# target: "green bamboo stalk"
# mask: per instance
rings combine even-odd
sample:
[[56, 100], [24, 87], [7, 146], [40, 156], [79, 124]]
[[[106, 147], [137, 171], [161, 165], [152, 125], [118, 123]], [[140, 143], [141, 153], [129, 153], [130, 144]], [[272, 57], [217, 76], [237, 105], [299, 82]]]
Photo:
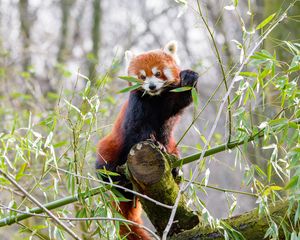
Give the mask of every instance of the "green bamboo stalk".
[[[223, 144], [207, 150], [205, 152], [203, 158], [209, 156], [213, 155], [217, 153], [222, 152], [229, 149], [232, 149], [245, 143], [251, 142], [256, 139], [264, 136], [263, 131], [264, 133], [265, 128], [263, 128], [256, 133], [252, 135], [249, 136], [249, 138], [242, 140], [238, 140]], [[186, 157], [180, 159], [174, 162], [173, 161], [172, 168], [179, 167], [188, 163], [190, 163], [199, 159], [202, 153], [203, 152], [198, 152], [198, 153], [190, 155]], [[275, 120], [282, 112], [295, 106], [295, 104], [292, 105], [284, 108], [275, 115], [272, 119]], [[292, 122], [299, 124], [300, 123], [300, 119], [298, 118], [293, 120], [289, 121]]]
[[[92, 196], [99, 194], [103, 189], [103, 186], [99, 187], [93, 188], [88, 191], [89, 192], [82, 193], [78, 193], [72, 196], [70, 196], [57, 200], [48, 203], [43, 206], [49, 210], [58, 208], [69, 204], [75, 202], [79, 201], [79, 199], [85, 199]], [[32, 217], [33, 216], [29, 214], [31, 213], [38, 214], [45, 212], [42, 208], [36, 207], [30, 210], [28, 214], [19, 214], [1, 219], [0, 222], [0, 227], [7, 226], [5, 225], [10, 225], [19, 221]]]
[[[251, 142], [252, 141], [263, 136], [263, 131], [259, 131], [259, 132], [253, 135], [252, 135], [247, 139], [239, 141], [235, 141], [216, 146], [216, 147], [206, 150], [203, 157], [205, 157], [213, 155], [217, 153], [222, 152], [229, 149], [232, 149], [245, 143]], [[185, 164], [190, 163], [199, 159], [202, 153], [203, 152], [198, 152], [198, 153], [190, 155], [174, 162], [172, 165], [173, 168], [181, 166]]]

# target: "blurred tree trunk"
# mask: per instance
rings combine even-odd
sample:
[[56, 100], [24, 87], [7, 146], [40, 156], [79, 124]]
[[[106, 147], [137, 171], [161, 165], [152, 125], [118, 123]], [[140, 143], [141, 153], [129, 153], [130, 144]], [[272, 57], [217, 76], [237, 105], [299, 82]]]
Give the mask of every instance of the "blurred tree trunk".
[[64, 63], [66, 59], [68, 49], [67, 45], [68, 37], [69, 22], [70, 12], [72, 5], [76, 2], [73, 0], [62, 0], [61, 2], [60, 0], [61, 13], [62, 15], [61, 20], [60, 39], [59, 48], [57, 56], [57, 62], [60, 63]]
[[23, 59], [22, 64], [24, 72], [25, 71], [26, 71], [31, 63], [30, 52], [29, 54], [30, 40], [30, 28], [32, 24], [31, 18], [29, 10], [29, 5], [28, 0], [19, 0], [18, 8], [19, 8], [20, 28], [22, 39], [22, 43], [23, 51], [22, 49]]
[[101, 34], [100, 29], [102, 13], [101, 2], [101, 0], [94, 0], [93, 3], [93, 19], [92, 34], [91, 32], [92, 37], [92, 41], [93, 47], [92, 45], [92, 50], [88, 57], [89, 63], [89, 78], [92, 82], [93, 83], [96, 79], [96, 67], [99, 61], [99, 51], [101, 39]]

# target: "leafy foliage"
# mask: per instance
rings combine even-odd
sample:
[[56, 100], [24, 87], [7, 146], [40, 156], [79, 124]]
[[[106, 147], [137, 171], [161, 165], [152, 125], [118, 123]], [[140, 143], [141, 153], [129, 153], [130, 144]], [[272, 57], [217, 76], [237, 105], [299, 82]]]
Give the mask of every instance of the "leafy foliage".
[[[18, 91], [4, 92], [1, 98], [2, 104], [0, 110], [1, 123], [0, 138], [0, 170], [11, 176], [31, 194], [35, 196], [43, 203], [57, 201], [57, 207], [53, 212], [63, 220], [67, 220], [71, 217], [82, 218], [91, 218], [68, 225], [71, 229], [80, 233], [86, 239], [97, 237], [111, 239], [117, 236], [121, 221], [111, 221], [112, 218], [123, 218], [112, 208], [113, 203], [126, 200], [116, 189], [96, 178], [94, 167], [97, 140], [104, 135], [111, 122], [110, 117], [118, 100], [113, 89], [111, 73], [100, 74], [94, 82], [79, 72], [75, 75], [64, 65], [60, 63], [55, 66], [59, 74], [73, 83], [73, 89], [64, 89], [37, 95], [34, 90], [36, 77], [33, 65], [26, 71], [20, 71], [15, 75], [15, 69], [1, 66], [0, 77], [7, 80], [13, 76], [21, 78], [27, 91]], [[278, 239], [280, 232], [284, 232], [286, 239], [298, 239], [300, 234], [293, 230], [298, 228], [300, 213], [299, 195], [300, 183], [300, 97], [299, 82], [300, 60], [300, 44], [289, 41], [280, 41], [289, 58], [279, 59], [276, 53], [261, 49], [252, 54], [249, 62], [245, 63], [244, 67], [237, 77], [235, 92], [230, 95], [231, 101], [225, 112], [232, 111], [232, 131], [231, 142], [243, 143], [234, 145], [236, 153], [235, 161], [232, 165], [236, 168], [243, 163], [243, 184], [249, 187], [252, 192], [235, 191], [209, 185], [210, 170], [205, 159], [197, 167], [203, 174], [203, 178], [198, 182], [193, 182], [188, 192], [190, 199], [189, 204], [193, 205], [202, 215], [204, 222], [220, 231], [226, 239], [245, 239], [240, 233], [224, 222], [213, 217], [199, 196], [199, 192], [207, 194], [207, 188], [218, 190], [226, 193], [229, 216], [233, 214], [238, 205], [236, 194], [243, 194], [256, 200], [259, 214], [268, 216], [269, 226], [264, 237]], [[0, 226], [6, 225], [6, 220], [21, 213], [30, 215], [27, 211], [36, 206], [17, 189], [13, 187], [7, 178], [0, 174], [1, 203], [0, 208]], [[42, 239], [67, 239], [67, 233], [55, 225], [51, 220], [44, 215], [20, 222], [19, 232], [26, 233], [28, 240], [33, 236]], [[240, 52], [239, 60], [242, 64], [252, 45], [255, 29], [260, 31], [275, 23], [279, 19], [276, 12], [248, 30], [239, 14], [243, 39], [239, 41], [234, 40]], [[194, 104], [193, 124], [199, 118], [211, 99], [204, 105], [194, 87], [175, 88], [174, 92], [191, 91]], [[288, 199], [290, 208], [286, 215], [275, 219], [269, 215], [269, 206], [284, 198]], [[195, 142], [195, 148], [200, 151], [205, 143], [211, 149], [218, 147], [208, 141], [202, 132], [194, 125], [195, 132], [199, 135], [199, 142]], [[141, 83], [138, 79], [123, 76], [119, 78], [134, 84], [118, 92], [124, 93], [140, 88]], [[65, 196], [78, 196], [77, 203], [66, 205]], [[239, 0], [233, 0], [231, 5], [224, 9], [237, 11]], [[238, 71], [233, 67], [227, 74], [225, 80], [229, 80]], [[91, 193], [94, 186], [100, 186], [99, 191], [94, 197]], [[1, 48], [1, 56], [6, 57], [11, 53], [7, 50]], [[216, 142], [220, 142], [225, 137], [214, 134]], [[93, 62], [97, 62], [94, 55], [89, 54], [88, 59]], [[177, 2], [187, 7], [187, 1], [178, 0]], [[292, 217], [288, 214], [296, 207], [295, 215]], [[2, 192], [10, 193], [2, 197]], [[252, 160], [258, 156], [260, 161]], [[97, 217], [102, 219], [90, 220]], [[112, 68], [117, 66], [114, 62]]]

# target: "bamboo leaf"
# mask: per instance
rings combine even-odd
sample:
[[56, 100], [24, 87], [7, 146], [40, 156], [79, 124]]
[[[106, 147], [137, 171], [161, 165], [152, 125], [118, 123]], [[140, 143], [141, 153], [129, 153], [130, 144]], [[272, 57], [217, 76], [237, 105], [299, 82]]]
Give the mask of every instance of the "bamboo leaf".
[[285, 187], [286, 190], [294, 187], [298, 185], [298, 182], [299, 176], [294, 176], [290, 181]]
[[274, 13], [269, 16], [259, 24], [256, 28], [256, 30], [258, 30], [262, 28], [266, 25], [273, 19], [276, 14], [277, 13]]
[[192, 91], [192, 97], [195, 110], [196, 108], [197, 110], [197, 108], [199, 105], [199, 99], [198, 94], [195, 88], [193, 88]]
[[298, 65], [297, 65], [293, 67], [289, 68], [290, 69], [286, 72], [290, 73], [295, 72], [300, 70], [300, 64]]
[[188, 91], [194, 88], [192, 87], [186, 86], [184, 87], [180, 87], [172, 90], [169, 92], [181, 92]]
[[240, 72], [240, 76], [251, 77], [257, 77], [257, 73], [251, 72]]
[[141, 84], [136, 84], [134, 85], [123, 89], [116, 93], [124, 93], [132, 91], [137, 89], [141, 87]]
[[119, 76], [120, 79], [130, 82], [135, 83], [141, 83], [142, 85], [143, 81], [143, 80], [130, 76]]

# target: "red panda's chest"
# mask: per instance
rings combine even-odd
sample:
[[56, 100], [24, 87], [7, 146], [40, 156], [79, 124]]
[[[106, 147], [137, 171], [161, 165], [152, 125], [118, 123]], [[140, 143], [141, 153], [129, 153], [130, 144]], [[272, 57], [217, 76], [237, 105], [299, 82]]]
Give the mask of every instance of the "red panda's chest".
[[122, 162], [126, 163], [126, 158], [132, 146], [139, 142], [149, 139], [153, 137], [159, 142], [167, 148], [171, 139], [173, 130], [179, 116], [172, 114], [171, 107], [168, 103], [168, 94], [166, 93], [159, 96], [152, 97], [150, 96], [143, 96], [142, 98], [140, 92], [136, 92], [130, 94], [128, 105], [121, 127], [122, 134], [124, 143], [123, 148], [121, 152], [121, 156]]

